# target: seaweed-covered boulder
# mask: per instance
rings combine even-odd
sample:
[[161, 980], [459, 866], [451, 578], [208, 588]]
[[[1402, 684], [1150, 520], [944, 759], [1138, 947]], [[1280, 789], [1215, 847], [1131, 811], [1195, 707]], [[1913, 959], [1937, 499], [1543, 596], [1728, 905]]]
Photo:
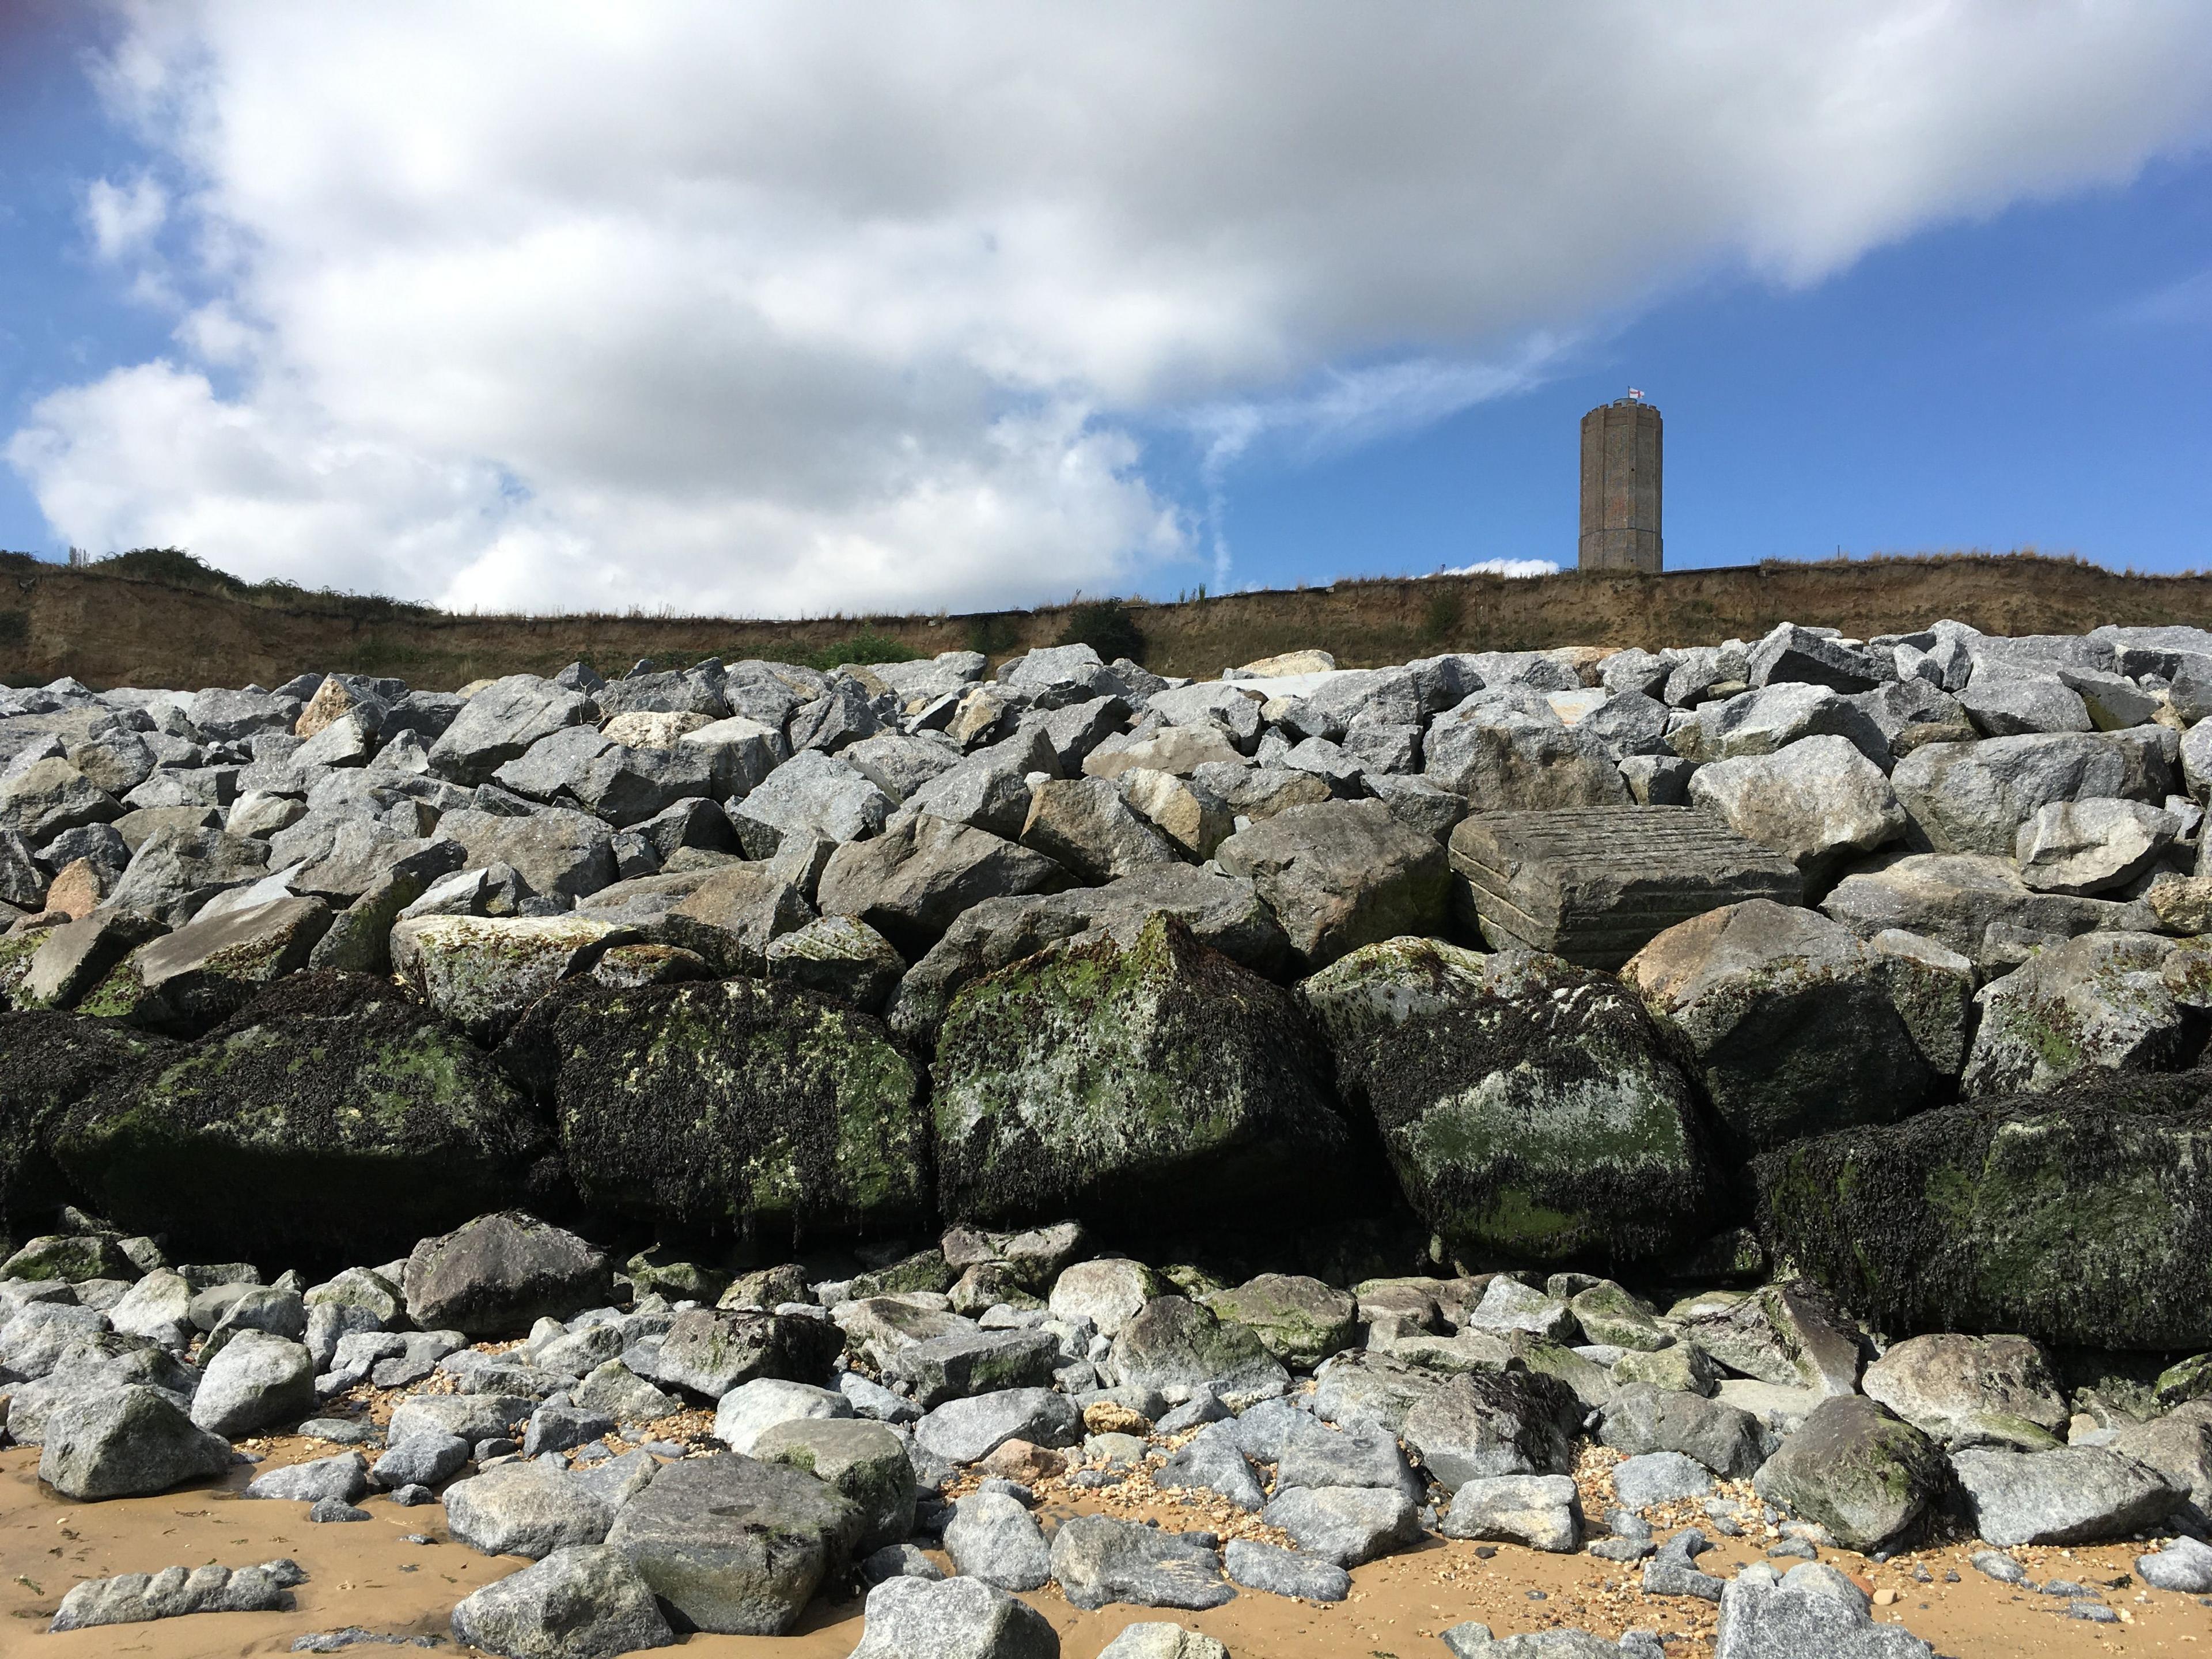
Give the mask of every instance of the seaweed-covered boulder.
[[743, 977], [631, 988], [568, 987], [539, 1004], [501, 1052], [551, 1101], [563, 1150], [582, 1198], [594, 1209], [687, 1228], [774, 1235], [913, 1220], [927, 1209], [927, 1127], [921, 1071], [876, 1020], [850, 1007], [784, 983]]
[[948, 1218], [986, 1222], [1093, 1215], [1219, 1213], [1294, 1206], [1358, 1187], [1354, 1140], [1323, 1089], [1323, 1059], [1291, 995], [1200, 944], [1180, 920], [1155, 915], [1126, 946], [1109, 938], [1066, 941], [969, 984], [954, 1001], [939, 1035], [935, 1070], [935, 1142], [943, 1206]]
[[131, 1231], [168, 1234], [173, 1249], [204, 1259], [384, 1258], [475, 1214], [544, 1193], [556, 1177], [548, 1130], [501, 1072], [458, 1032], [384, 983], [338, 973], [305, 973], [277, 983], [198, 1044], [168, 1052], [69, 1109], [49, 1132], [53, 1156], [98, 1211]]
[[1740, 1144], [1763, 1150], [1814, 1133], [1905, 1116], [1925, 1104], [1935, 1080], [1890, 996], [1885, 962], [1841, 924], [1809, 909], [1753, 900], [1708, 912], [1663, 931], [1625, 965], [1620, 974], [1656, 1014], [1671, 1020], [1695, 1053], [1714, 1111]]
[[1546, 954], [1520, 950], [1486, 956], [1425, 939], [1400, 939], [1362, 948], [1303, 982], [1298, 992], [1332, 1046], [1346, 1101], [1370, 1109], [1407, 1198], [1452, 1247], [1468, 1253], [1538, 1261], [1640, 1261], [1683, 1247], [1711, 1227], [1714, 1182], [1693, 1080], [1674, 1042], [1619, 981]]
[[2201, 1071], [2177, 1075], [2087, 1076], [2046, 1095], [1986, 1100], [1943, 1108], [1893, 1126], [1846, 1130], [1802, 1142], [1755, 1161], [1761, 1231], [1769, 1249], [1829, 1289], [1849, 1310], [1895, 1335], [1932, 1331], [2015, 1334], [2060, 1346], [2180, 1351], [2212, 1346], [2212, 1279], [2203, 1269], [2212, 1247], [2212, 1076]]
[[158, 1061], [176, 1049], [172, 1041], [108, 1022], [83, 1019], [57, 1012], [0, 1013], [0, 1234], [18, 1237], [40, 1228], [71, 1195], [66, 1179], [46, 1148], [48, 1127], [64, 1109], [105, 1089], [113, 1079]]

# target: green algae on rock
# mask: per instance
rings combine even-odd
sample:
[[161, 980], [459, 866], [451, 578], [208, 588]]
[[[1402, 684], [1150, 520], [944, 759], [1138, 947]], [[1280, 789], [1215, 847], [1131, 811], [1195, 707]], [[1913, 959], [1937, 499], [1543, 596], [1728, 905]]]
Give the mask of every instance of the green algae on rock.
[[1365, 1161], [1321, 1083], [1326, 1063], [1291, 994], [1201, 944], [1181, 920], [1164, 914], [1149, 920], [1126, 948], [1110, 938], [1066, 941], [970, 983], [956, 997], [939, 1035], [935, 1070], [935, 1140], [943, 1207], [949, 1219], [994, 1222], [1079, 1216], [1210, 1218], [1364, 1195]]
[[291, 1255], [375, 1260], [475, 1214], [537, 1194], [547, 1181], [551, 1135], [497, 1067], [451, 1027], [385, 984], [361, 976], [320, 971], [294, 975], [262, 994], [216, 1031], [78, 1102], [54, 1122], [48, 1140], [56, 1158], [97, 1210], [128, 1229], [169, 1234], [176, 1248], [195, 1255]]
[[1298, 990], [1334, 1049], [1339, 1085], [1347, 1102], [1370, 1109], [1408, 1200], [1452, 1249], [1473, 1258], [1542, 1262], [1645, 1261], [1683, 1247], [1711, 1226], [1715, 1183], [1694, 1084], [1683, 1058], [1634, 995], [1610, 976], [1538, 951], [1514, 951], [1488, 956], [1426, 939], [1407, 938], [1363, 947], [1304, 981]]
[[2073, 1347], [2182, 1351], [2212, 1345], [2212, 1076], [2202, 1071], [2174, 1075], [2088, 1073], [2045, 1095], [1984, 1100], [1941, 1109], [1893, 1126], [1846, 1130], [1798, 1143], [1755, 1161], [1760, 1230], [1770, 1249], [1832, 1291], [1848, 1310], [1896, 1336], [1922, 1332], [2010, 1333]]
[[788, 984], [742, 978], [626, 988], [574, 985], [545, 1000], [510, 1039], [501, 1054], [553, 1103], [562, 1147], [580, 1194], [592, 1208], [699, 1231], [770, 1236], [907, 1224], [928, 1211], [927, 1131], [921, 1071], [876, 1018]]
[[49, 1128], [64, 1111], [100, 1091], [112, 1079], [157, 1061], [176, 1048], [170, 1040], [114, 1024], [51, 1012], [0, 1014], [0, 1233], [18, 1237], [27, 1228], [42, 1227], [74, 1193], [46, 1148]]

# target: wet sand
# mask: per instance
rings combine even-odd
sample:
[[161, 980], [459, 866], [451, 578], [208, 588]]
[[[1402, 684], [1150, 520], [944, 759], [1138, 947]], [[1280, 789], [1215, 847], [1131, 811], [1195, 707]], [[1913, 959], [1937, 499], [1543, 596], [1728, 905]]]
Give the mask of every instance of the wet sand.
[[[441, 1505], [400, 1509], [380, 1496], [366, 1500], [367, 1523], [313, 1525], [303, 1504], [240, 1498], [252, 1474], [332, 1450], [320, 1442], [274, 1441], [261, 1470], [235, 1468], [227, 1479], [149, 1498], [77, 1504], [58, 1498], [36, 1480], [37, 1448], [0, 1451], [0, 1655], [82, 1659], [110, 1655], [174, 1659], [284, 1654], [298, 1635], [354, 1625], [382, 1633], [447, 1636], [450, 1607], [470, 1591], [527, 1565], [519, 1558], [488, 1558], [447, 1540]], [[1331, 1607], [1244, 1591], [1226, 1607], [1201, 1614], [1119, 1607], [1084, 1613], [1048, 1589], [1026, 1597], [1054, 1623], [1068, 1659], [1091, 1659], [1129, 1622], [1170, 1620], [1218, 1637], [1237, 1659], [1441, 1659], [1441, 1630], [1477, 1618], [1499, 1634], [1572, 1624], [1610, 1637], [1633, 1626], [1684, 1634], [1675, 1659], [1706, 1659], [1716, 1609], [1706, 1602], [1642, 1594], [1639, 1566], [1432, 1539], [1412, 1551], [1354, 1570], [1352, 1599]], [[2014, 1551], [2035, 1583], [2060, 1577], [2097, 1587], [2125, 1623], [2098, 1626], [2066, 1617], [2067, 1601], [1997, 1584], [1966, 1564], [1973, 1547], [1951, 1545], [1904, 1554], [1880, 1565], [1845, 1551], [1821, 1553], [1884, 1600], [1875, 1617], [1903, 1624], [1952, 1659], [2008, 1659], [2010, 1655], [2212, 1655], [2212, 1610], [2187, 1596], [2144, 1590], [2132, 1576], [2136, 1544]], [[215, 1562], [238, 1567], [280, 1555], [294, 1558], [307, 1573], [293, 1613], [204, 1615], [48, 1636], [45, 1627], [69, 1588], [81, 1578]], [[860, 1599], [816, 1602], [795, 1633], [779, 1639], [694, 1635], [681, 1650], [708, 1659], [846, 1659], [861, 1634]], [[1128, 1498], [1074, 1493], [1050, 1480], [1039, 1492], [1048, 1514], [1091, 1510], [1154, 1518], [1182, 1529], [1214, 1526], [1229, 1512], [1139, 1489]], [[1722, 1537], [1699, 1563], [1723, 1577], [1762, 1553], [1770, 1540]], [[1917, 1582], [1916, 1565], [1936, 1582]]]

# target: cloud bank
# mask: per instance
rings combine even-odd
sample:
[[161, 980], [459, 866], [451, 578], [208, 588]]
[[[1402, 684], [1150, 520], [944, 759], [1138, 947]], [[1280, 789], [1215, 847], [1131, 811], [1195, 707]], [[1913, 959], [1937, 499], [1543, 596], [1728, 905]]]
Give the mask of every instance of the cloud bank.
[[1715, 268], [1804, 285], [1924, 226], [2128, 177], [2212, 132], [2212, 32], [2189, 3], [1918, 0], [1818, 9], [1733, 0], [1670, 7], [1159, 3], [1096, 9], [1014, 3], [474, 4], [154, 0], [123, 11], [102, 89], [145, 146], [143, 170], [87, 189], [88, 246], [175, 317], [174, 352], [46, 395], [6, 448], [60, 537], [93, 548], [179, 542], [230, 569], [489, 609], [655, 605], [762, 614], [1011, 604], [1130, 586], [1166, 567], [1217, 556], [1206, 500], [1178, 496], [1161, 446], [1183, 444], [1206, 491], [1257, 445], [1315, 452], [1401, 430], [1533, 383], [1579, 331]]

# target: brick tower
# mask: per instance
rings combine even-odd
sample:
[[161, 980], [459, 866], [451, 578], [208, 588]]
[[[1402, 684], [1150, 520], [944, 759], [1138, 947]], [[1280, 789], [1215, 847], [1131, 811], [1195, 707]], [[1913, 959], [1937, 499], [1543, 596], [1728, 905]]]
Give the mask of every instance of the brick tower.
[[1656, 572], [1662, 570], [1662, 422], [1659, 411], [1636, 394], [1591, 410], [1582, 421], [1579, 568]]

